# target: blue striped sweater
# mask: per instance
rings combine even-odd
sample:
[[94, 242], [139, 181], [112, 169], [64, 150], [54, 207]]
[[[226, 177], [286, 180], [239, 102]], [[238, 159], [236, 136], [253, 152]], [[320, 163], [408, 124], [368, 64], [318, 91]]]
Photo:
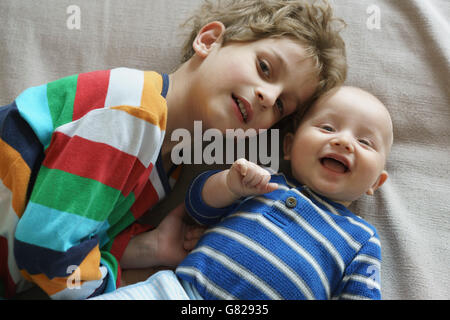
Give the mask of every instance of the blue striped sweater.
[[260, 196], [247, 198], [226, 208], [210, 208], [201, 199], [201, 190], [207, 178], [218, 171], [208, 171], [198, 176], [191, 185], [186, 196], [186, 207], [190, 215], [201, 224], [212, 226], [199, 241], [196, 247], [177, 268], [176, 272], [179, 277], [191, 283], [205, 299], [381, 299], [379, 276], [381, 256], [380, 242], [375, 228], [343, 206], [319, 196], [306, 187], [288, 180], [281, 174], [272, 175], [271, 181], [279, 184], [279, 188], [273, 192]]

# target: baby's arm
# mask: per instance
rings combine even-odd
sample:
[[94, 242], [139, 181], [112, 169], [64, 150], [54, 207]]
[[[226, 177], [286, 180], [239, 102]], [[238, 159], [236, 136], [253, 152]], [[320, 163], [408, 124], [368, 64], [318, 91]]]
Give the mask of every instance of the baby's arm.
[[277, 183], [269, 183], [271, 176], [269, 172], [257, 165], [244, 159], [238, 159], [232, 164], [231, 168], [217, 173], [207, 179], [202, 190], [202, 197], [204, 202], [211, 207], [220, 208], [225, 207], [230, 205], [240, 198], [246, 196], [257, 195], [271, 192], [277, 189]]

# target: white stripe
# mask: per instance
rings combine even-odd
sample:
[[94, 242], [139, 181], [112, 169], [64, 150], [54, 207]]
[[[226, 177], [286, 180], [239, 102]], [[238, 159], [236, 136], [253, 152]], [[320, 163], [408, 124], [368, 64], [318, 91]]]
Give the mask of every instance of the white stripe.
[[377, 247], [381, 247], [381, 244], [379, 239], [373, 236], [369, 239], [369, 243], [370, 242], [374, 244], [379, 246]]
[[342, 279], [342, 283], [344, 284], [349, 281], [354, 281], [359, 282], [366, 285], [370, 288], [376, 288], [374, 289], [380, 290], [380, 284], [372, 278], [361, 276], [363, 275], [353, 274], [351, 275], [347, 275]]
[[149, 167], [150, 163], [155, 163], [164, 137], [164, 132], [159, 127], [139, 118], [135, 117], [124, 111], [115, 109], [96, 109], [88, 113], [85, 117], [58, 127], [56, 131], [61, 132], [71, 137], [76, 135], [89, 140], [107, 144], [126, 153], [136, 156], [142, 162], [145, 167]]
[[355, 300], [371, 300], [370, 298], [363, 296], [352, 294], [350, 294], [346, 293], [338, 297], [333, 298], [334, 300], [338, 299]]
[[237, 300], [237, 298], [232, 295], [228, 292], [222, 288], [218, 286], [212, 281], [204, 275], [201, 271], [196, 268], [192, 267], [179, 267], [176, 269], [176, 273], [181, 273], [195, 278], [197, 282], [198, 282], [209, 292], [213, 295], [220, 299], [225, 300]]
[[134, 106], [140, 106], [144, 84], [144, 71], [125, 68], [118, 68], [110, 70], [110, 76], [106, 99], [105, 100], [105, 107], [111, 107], [123, 105]]
[[[76, 285], [76, 283], [74, 287], [69, 287], [52, 295], [51, 294], [51, 298], [57, 300], [66, 300], [85, 299], [94, 293], [96, 289], [101, 286], [108, 272], [106, 267], [100, 265], [99, 269], [101, 273], [101, 279], [97, 280], [87, 281], [84, 282], [80, 285]], [[66, 281], [72, 281], [69, 277]]]
[[342, 236], [349, 246], [353, 248], [355, 251], [359, 251], [362, 245], [358, 242], [349, 234], [344, 230], [326, 213], [311, 201], [311, 200], [296, 189], [290, 189], [306, 200], [307, 200], [310, 204], [323, 219], [338, 233]]
[[0, 179], [0, 236], [4, 237], [7, 241], [8, 251], [7, 263], [9, 272], [12, 279], [16, 286], [16, 292], [20, 292], [30, 288], [31, 284], [24, 279], [20, 272], [15, 259], [13, 249], [15, 231], [19, 219], [12, 206], [12, 193], [3, 183]]
[[256, 287], [271, 299], [276, 300], [280, 300], [284, 298], [279, 294], [272, 288], [262, 279], [253, 273], [243, 266], [224, 254], [210, 247], [202, 246], [192, 251], [192, 253], [196, 252], [200, 252], [208, 256], [212, 259], [217, 261], [232, 272], [243, 278], [249, 282]]
[[284, 182], [291, 188], [297, 188], [297, 186], [290, 182], [283, 173], [279, 173], [275, 175], [278, 176], [282, 176], [284, 178]]
[[305, 185], [304, 190], [315, 199], [326, 207], [327, 207], [327, 209], [331, 211], [333, 214], [341, 216], [341, 214], [331, 205], [325, 201], [324, 201], [319, 197], [312, 191], [308, 188]]
[[259, 244], [246, 236], [236, 231], [222, 227], [215, 227], [205, 232], [205, 234], [212, 232], [221, 234], [231, 238], [237, 241], [262, 257], [268, 261], [288, 278], [291, 280], [304, 295], [308, 299], [314, 299], [314, 296], [311, 290], [308, 286], [298, 274], [291, 268], [287, 265], [278, 257], [270, 252]]
[[314, 269], [321, 280], [324, 289], [328, 298], [330, 297], [329, 281], [326, 275], [319, 264], [313, 256], [308, 252], [287, 234], [281, 229], [275, 225], [267, 219], [261, 214], [257, 213], [249, 213], [239, 212], [229, 216], [228, 215], [226, 219], [236, 216], [254, 221], [262, 225], [263, 226], [275, 235], [283, 242], [290, 247], [306, 260], [310, 265]]
[[159, 200], [160, 199], [163, 199], [165, 196], [165, 192], [159, 176], [157, 169], [155, 165], [152, 169], [151, 173], [149, 178], [158, 195]]
[[[333, 213], [333, 214], [342, 216], [333, 206], [316, 195], [313, 191], [306, 187], [305, 186], [305, 191], [306, 191], [315, 199], [322, 204], [329, 210]], [[349, 222], [361, 228], [365, 231], [371, 236], [375, 235], [374, 234], [373, 230], [371, 229], [367, 226], [351, 217], [346, 216], [345, 218], [347, 218]]]
[[364, 254], [360, 254], [352, 261], [360, 262], [375, 266], [380, 270], [381, 266], [381, 264], [380, 260], [374, 257]]
[[259, 197], [255, 197], [256, 200], [263, 202], [267, 205], [270, 206], [274, 205], [285, 213], [307, 232], [317, 241], [324, 246], [324, 247], [328, 252], [334, 259], [339, 268], [341, 273], [345, 271], [345, 264], [340, 254], [333, 244], [312, 226], [302, 217], [295, 212], [287, 208], [282, 204], [277, 201], [272, 201], [265, 198]]

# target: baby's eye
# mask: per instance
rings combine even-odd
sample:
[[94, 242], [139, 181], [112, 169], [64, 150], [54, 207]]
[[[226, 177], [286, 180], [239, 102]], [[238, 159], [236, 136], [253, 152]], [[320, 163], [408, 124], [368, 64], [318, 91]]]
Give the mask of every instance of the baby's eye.
[[362, 144], [369, 146], [373, 145], [371, 143], [368, 139], [359, 139], [358, 141]]
[[320, 127], [321, 129], [329, 132], [333, 132], [335, 131], [333, 127], [331, 125], [325, 124], [326, 125], [321, 125]]
[[260, 68], [262, 73], [267, 77], [271, 76], [270, 75], [270, 70], [269, 66], [265, 61], [261, 60], [259, 60], [259, 66]]

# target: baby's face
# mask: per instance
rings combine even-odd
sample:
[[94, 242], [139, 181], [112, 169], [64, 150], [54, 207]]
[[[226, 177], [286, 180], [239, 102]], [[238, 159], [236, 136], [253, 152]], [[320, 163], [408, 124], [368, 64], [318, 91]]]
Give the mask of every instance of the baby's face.
[[292, 173], [297, 180], [306, 185], [314, 191], [335, 201], [347, 205], [365, 193], [371, 194], [387, 179], [387, 174], [384, 170], [385, 163], [392, 143], [392, 123], [388, 112], [381, 102], [372, 95], [357, 88], [343, 87], [331, 92], [320, 99], [306, 114], [295, 134], [285, 138], [285, 159], [291, 160]]

